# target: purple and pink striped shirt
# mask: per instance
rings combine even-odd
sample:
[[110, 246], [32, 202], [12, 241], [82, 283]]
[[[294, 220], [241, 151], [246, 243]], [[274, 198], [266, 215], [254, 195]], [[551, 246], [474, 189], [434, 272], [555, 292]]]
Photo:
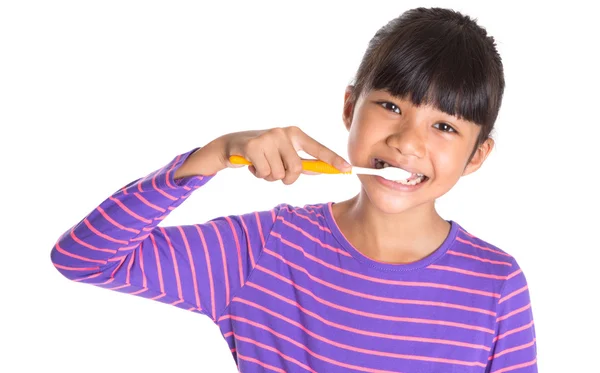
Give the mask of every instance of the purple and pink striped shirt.
[[202, 224], [162, 227], [159, 223], [192, 193], [215, 176], [192, 176], [174, 180], [174, 172], [195, 149], [176, 157], [162, 168], [121, 188], [60, 237], [51, 251], [52, 264], [68, 279], [162, 302], [210, 317], [220, 329], [241, 372], [360, 372], [537, 373], [535, 333], [527, 282], [515, 259], [503, 251], [473, 236], [455, 222], [451, 222], [451, 231], [441, 246], [430, 256], [410, 264], [388, 264], [372, 260], [358, 252], [343, 235], [333, 219], [330, 203], [294, 207], [283, 203], [270, 210], [217, 218]]

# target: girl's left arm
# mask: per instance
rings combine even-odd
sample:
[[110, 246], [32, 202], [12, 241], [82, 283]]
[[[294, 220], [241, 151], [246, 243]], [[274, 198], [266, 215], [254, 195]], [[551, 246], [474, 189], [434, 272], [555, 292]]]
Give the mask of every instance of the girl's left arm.
[[504, 284], [497, 307], [497, 314], [496, 333], [486, 373], [516, 372], [520, 373], [537, 373], [537, 351], [535, 331], [531, 304], [527, 281], [520, 267], [513, 258], [513, 270]]

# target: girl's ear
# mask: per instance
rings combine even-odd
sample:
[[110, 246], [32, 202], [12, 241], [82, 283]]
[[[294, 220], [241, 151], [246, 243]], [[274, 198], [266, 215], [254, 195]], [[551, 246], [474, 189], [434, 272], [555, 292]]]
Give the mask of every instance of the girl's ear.
[[495, 144], [493, 139], [488, 138], [477, 148], [470, 160], [466, 166], [462, 176], [465, 176], [478, 170], [486, 159], [492, 150]]
[[354, 86], [350, 85], [346, 87], [344, 95], [344, 101], [342, 117], [345, 126], [347, 130], [350, 130], [354, 109], [355, 104], [352, 99], [352, 93], [354, 89]]

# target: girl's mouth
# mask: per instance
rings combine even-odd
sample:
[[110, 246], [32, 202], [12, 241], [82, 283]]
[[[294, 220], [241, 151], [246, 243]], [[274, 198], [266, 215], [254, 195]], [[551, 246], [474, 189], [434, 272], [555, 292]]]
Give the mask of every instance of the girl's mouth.
[[[413, 186], [421, 183], [429, 179], [428, 177], [422, 174], [418, 173], [412, 173], [408, 179], [404, 180], [396, 180], [392, 181], [400, 184]], [[395, 167], [380, 159], [374, 158], [374, 168], [379, 169], [389, 167]]]

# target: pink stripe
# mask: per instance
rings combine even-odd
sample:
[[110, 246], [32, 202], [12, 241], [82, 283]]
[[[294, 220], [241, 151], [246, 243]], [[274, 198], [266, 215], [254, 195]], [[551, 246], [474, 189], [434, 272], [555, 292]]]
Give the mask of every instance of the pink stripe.
[[152, 178], [152, 185], [155, 190], [165, 197], [173, 201], [176, 201], [177, 199], [177, 198], [173, 196], [158, 188], [157, 184], [156, 183], [156, 177], [158, 174]]
[[531, 342], [517, 346], [504, 350], [494, 355], [489, 357], [489, 361], [511, 352], [517, 351], [531, 347], [535, 344], [536, 339], [534, 338]]
[[319, 222], [313, 220], [308, 217], [298, 213], [296, 210], [293, 210], [286, 206], [286, 210], [291, 213], [295, 214], [297, 216], [306, 220], [312, 224], [318, 227], [319, 229], [329, 233], [331, 233], [330, 229], [326, 227], [319, 224]]
[[507, 276], [494, 275], [477, 272], [461, 269], [453, 267], [437, 265], [432, 264], [432, 265], [427, 266], [427, 268], [441, 270], [449, 271], [464, 274], [479, 277], [487, 278], [504, 280], [507, 279]]
[[247, 227], [245, 223], [243, 215], [239, 216], [241, 222], [244, 233], [246, 239], [246, 243], [248, 247], [248, 251], [250, 259], [251, 264], [251, 268], [255, 268], [255, 263], [252, 246], [251, 245], [251, 238], [248, 231]]
[[259, 235], [261, 239], [261, 248], [264, 248], [265, 246], [265, 239], [263, 233], [262, 224], [261, 226], [260, 216], [258, 212], [254, 212], [255, 216], [256, 219], [259, 232]]
[[189, 263], [192, 276], [192, 282], [193, 282], [196, 306], [199, 310], [202, 310], [200, 299], [198, 284], [196, 274], [196, 270], [194, 260], [192, 254], [186, 234], [181, 226], [177, 226], [178, 229], [183, 239], [184, 244], [188, 258]]
[[73, 281], [78, 282], [93, 278], [100, 276], [103, 273], [99, 272], [94, 274], [81, 278], [76, 279]]
[[[262, 362], [256, 359], [251, 357], [247, 357], [243, 355], [238, 352], [237, 357], [243, 360], [255, 363], [263, 367], [264, 368], [272, 370], [276, 372], [282, 373], [286, 373], [285, 371], [281, 369], [276, 367]], [[234, 350], [236, 349], [232, 349], [232, 353]]]
[[144, 235], [132, 238], [131, 241], [134, 242], [144, 241], [153, 230], [153, 228], [149, 229], [142, 229], [146, 232], [149, 232], [145, 234]]
[[330, 321], [303, 307], [298, 303], [290, 300], [274, 292], [256, 284], [250, 282], [246, 285], [257, 289], [297, 308], [303, 312], [311, 316], [328, 325], [336, 327], [340, 329], [371, 336], [391, 339], [396, 340], [401, 340], [421, 342], [446, 344], [485, 350], [490, 352], [490, 348], [487, 346], [467, 343], [449, 340], [426, 338], [386, 334], [367, 331], [350, 327]]
[[65, 266], [55, 263], [52, 264], [57, 268], [66, 270], [79, 271], [95, 271], [99, 270], [99, 267], [71, 267]]
[[122, 259], [115, 268], [110, 275], [109, 279], [104, 282], [97, 284], [100, 285], [105, 285], [111, 283], [115, 280], [115, 274], [119, 271], [123, 264], [126, 257], [124, 256], [123, 255]]
[[151, 224], [152, 220], [147, 219], [137, 214], [131, 210], [119, 200], [111, 196], [110, 195], [109, 199], [116, 203], [119, 207], [129, 215], [134, 218], [138, 220], [147, 224]]
[[81, 256], [74, 254], [71, 253], [61, 248], [58, 242], [54, 245], [57, 250], [57, 251], [67, 256], [83, 261], [97, 263], [105, 265], [108, 262], [105, 260], [100, 260], [92, 259]]
[[517, 270], [507, 276], [506, 279], [508, 280], [512, 278], [521, 273], [522, 273], [522, 270], [520, 269]]
[[482, 331], [489, 334], [495, 334], [492, 329], [460, 323], [440, 320], [436, 320], [416, 318], [400, 317], [384, 315], [361, 311], [332, 303], [317, 296], [311, 291], [300, 286], [288, 279], [257, 264], [256, 269], [268, 274], [279, 279], [284, 282], [288, 283], [296, 289], [306, 294], [314, 299], [318, 302], [327, 306], [353, 314], [372, 318], [382, 320], [401, 322], [449, 326], [472, 330]]
[[155, 257], [157, 268], [158, 279], [159, 279], [160, 292], [164, 294], [165, 293], [162, 273], [162, 269], [160, 261], [160, 254], [159, 256], [157, 245], [153, 234], [151, 234], [150, 237], [151, 241], [153, 245]]
[[[135, 255], [135, 251], [134, 250], [129, 258], [127, 266], [125, 283], [119, 286], [111, 288], [108, 289], [112, 290], [117, 290], [131, 286], [130, 279], [131, 267], [132, 267]], [[112, 277], [114, 277], [115, 272], [117, 271], [114, 271]]]
[[151, 178], [156, 176], [162, 172], [166, 167], [166, 165], [159, 169], [155, 171], [154, 171], [140, 179], [139, 180], [137, 183], [138, 184], [138, 188], [140, 192], [145, 192], [141, 189], [141, 185], [145, 182]]
[[218, 228], [214, 221], [210, 221], [211, 224], [214, 229], [218, 239], [221, 251], [223, 263], [224, 276], [226, 292], [226, 303], [224, 304], [229, 304], [230, 300], [229, 277], [228, 273], [226, 253], [225, 252], [224, 247], [220, 233]]
[[532, 360], [532, 361], [524, 363], [514, 365], [491, 372], [493, 373], [502, 373], [530, 366], [535, 364], [537, 360], [536, 358]]
[[242, 264], [242, 258], [240, 244], [239, 242], [237, 233], [235, 228], [231, 219], [227, 216], [226, 218], [225, 216], [226, 221], [228, 222], [232, 232], [236, 246], [238, 258], [238, 270], [239, 274], [240, 286], [243, 287], [245, 278], [243, 273]]
[[504, 297], [500, 299], [498, 303], [500, 304], [507, 300], [508, 300], [517, 295], [527, 290], [528, 289], [528, 285], [526, 285], [521, 288], [517, 290], [516, 290]]
[[146, 291], [150, 289], [147, 288], [145, 287], [143, 288], [138, 290], [132, 293], [129, 294], [131, 295], [137, 295]]
[[179, 299], [171, 303], [171, 305], [175, 306], [179, 304], [184, 302], [184, 300], [183, 299]]
[[[295, 302], [288, 302], [303, 312], [319, 320], [328, 325], [344, 330], [358, 334], [395, 340], [411, 341], [415, 342], [434, 343], [481, 349], [483, 350], [490, 351], [490, 348], [486, 346], [448, 340], [405, 336], [371, 332], [350, 327], [330, 321], [312, 312], [305, 309]], [[319, 335], [307, 329], [301, 324], [280, 314], [270, 310], [260, 305], [253, 302], [235, 297], [233, 300], [261, 310], [275, 317], [285, 321], [299, 328], [308, 334], [318, 339], [341, 348], [352, 349], [356, 347], [340, 344]], [[281, 297], [274, 293], [257, 285], [252, 287], [254, 287], [265, 292], [269, 292], [273, 296], [281, 299], [287, 301], [284, 297]], [[372, 350], [356, 351], [377, 355], [379, 352], [364, 352]], [[247, 284], [251, 286], [252, 282]], [[399, 356], [390, 356], [394, 358]]]
[[154, 300], [159, 300], [159, 299], [164, 297], [165, 296], [167, 295], [164, 293], [162, 293], [152, 298], [149, 299]]
[[313, 256], [305, 251], [302, 247], [291, 242], [282, 237], [279, 233], [273, 232], [273, 236], [280, 239], [283, 243], [293, 248], [302, 252], [305, 257], [326, 267], [336, 271], [342, 273], [355, 277], [374, 282], [392, 285], [408, 286], [437, 288], [451, 290], [468, 293], [482, 295], [495, 298], [500, 298], [500, 294], [455, 286], [426, 282], [413, 282], [394, 280], [388, 280], [367, 276], [340, 268]]
[[108, 278], [110, 279], [102, 283], [98, 284], [95, 285], [105, 285], [113, 282], [115, 279], [111, 277], [112, 278]]
[[478, 261], [501, 265], [512, 266], [512, 264], [508, 262], [491, 260], [472, 255], [467, 254], [460, 252], [459, 252], [452, 250], [448, 250], [447, 253], [452, 255], [464, 257], [476, 260]]
[[143, 243], [141, 243], [139, 247], [139, 254], [140, 268], [142, 276], [142, 284], [143, 288], [147, 288], [147, 279], [144, 266], [143, 249]]
[[166, 211], [165, 209], [152, 203], [147, 200], [140, 194], [136, 192], [134, 194], [135, 198], [136, 197], [142, 202], [146, 205], [154, 209], [163, 213], [167, 212]]
[[214, 287], [214, 282], [212, 273], [211, 262], [209, 253], [205, 239], [204, 235], [201, 229], [198, 225], [194, 225], [198, 233], [201, 240], [205, 255], [205, 259], [207, 266], [210, 290], [211, 301], [212, 311], [212, 319], [216, 322], [215, 300]]
[[79, 244], [92, 250], [104, 252], [112, 254], [116, 254], [117, 252], [116, 250], [104, 248], [99, 248], [92, 245], [86, 242], [81, 240], [77, 237], [76, 236], [74, 232], [74, 229], [70, 229], [70, 237]]
[[479, 245], [476, 244], [470, 241], [463, 239], [459, 237], [456, 237], [456, 240], [463, 243], [467, 244], [479, 249], [495, 253], [501, 255], [513, 258], [512, 257], [511, 255], [504, 252], [500, 251], [487, 247]]
[[303, 210], [310, 214], [314, 214], [315, 216], [320, 218], [325, 219], [324, 216], [317, 212], [311, 207], [310, 206], [306, 206], [301, 210]]
[[[116, 251], [121, 252], [129, 250], [133, 250], [139, 247], [141, 245], [136, 243], [135, 245], [121, 247]], [[147, 238], [147, 234], [145, 237]], [[116, 252], [115, 253], [116, 255]]]
[[124, 254], [124, 255], [113, 257], [108, 259], [108, 262], [115, 262], [124, 260], [126, 258], [127, 254]]
[[[116, 239], [109, 236], [99, 231], [91, 225], [86, 216], [84, 220], [85, 225], [95, 234], [98, 236], [113, 242], [126, 245], [130, 243], [127, 241]], [[117, 224], [117, 227], [125, 231], [125, 227], [119, 226]], [[137, 231], [133, 233], [139, 234], [139, 230], [136, 230]], [[98, 208], [101, 212], [102, 213], [103, 212], [99, 206]], [[116, 222], [111, 221], [111, 223], [116, 224]], [[106, 216], [107, 220], [109, 220], [110, 221], [108, 216]], [[132, 229], [128, 229], [126, 230], [130, 230]]]
[[115, 291], [120, 289], [125, 288], [130, 286], [130, 284], [125, 284], [111, 288], [107, 288], [110, 290], [114, 290]]
[[463, 233], [470, 237], [475, 238], [477, 237], [472, 234], [468, 232], [461, 228], [459, 230]]
[[509, 318], [514, 315], [524, 311], [530, 308], [531, 308], [531, 303], [528, 304], [503, 316], [497, 318], [496, 322], [502, 321]]
[[365, 299], [369, 299], [379, 301], [400, 304], [406, 304], [443, 307], [448, 308], [458, 309], [466, 311], [475, 312], [490, 315], [495, 317], [496, 313], [489, 310], [466, 306], [444, 302], [426, 301], [407, 299], [388, 298], [386, 297], [376, 296], [347, 289], [325, 281], [310, 274], [306, 269], [287, 260], [280, 255], [268, 249], [264, 249], [265, 252], [279, 259], [286, 264], [291, 267], [306, 274], [311, 280], [338, 291]]
[[[311, 372], [317, 373], [308, 366], [302, 363], [296, 359], [290, 357], [282, 353], [275, 348], [259, 342], [249, 338], [243, 337], [235, 334], [235, 339], [241, 341], [250, 343], [273, 352], [280, 356], [284, 359], [293, 363]], [[272, 369], [285, 373], [286, 372], [278, 368], [257, 361], [259, 364], [266, 367], [273, 367], [269, 369]]]
[[169, 188], [173, 189], [177, 188], [171, 183], [170, 178], [170, 174], [175, 166], [179, 161], [181, 159], [181, 155], [178, 155], [175, 160], [174, 160], [166, 173], [165, 178], [166, 183]]
[[281, 216], [280, 216], [276, 219], [280, 220], [286, 225], [299, 232], [312, 241], [317, 243], [321, 246], [332, 251], [344, 256], [351, 257], [351, 254], [350, 254], [343, 250], [324, 243], [319, 240], [306, 232], [304, 230], [297, 226], [287, 221]]
[[167, 244], [169, 248], [172, 260], [172, 263], [174, 271], [174, 276], [176, 281], [178, 296], [179, 300], [183, 298], [182, 293], [181, 279], [180, 278], [178, 264], [177, 262], [175, 253], [174, 248], [169, 237], [167, 233], [163, 227], [159, 227], [159, 229], [162, 233], [167, 242]]
[[135, 252], [134, 250], [131, 254], [127, 268], [126, 279], [126, 284], [130, 285], [130, 280], [131, 270], [135, 256]]
[[[127, 227], [120, 224], [108, 215], [105, 211], [101, 206], [99, 206], [96, 208], [105, 219], [115, 226], [122, 230], [131, 232], [137, 234], [141, 233], [138, 229]], [[115, 241], [113, 242], [122, 242], [119, 240]], [[115, 239], [111, 239], [109, 240], [113, 240]]]
[[[246, 323], [254, 326], [269, 332], [274, 335], [291, 343], [305, 351], [312, 356], [319, 359], [330, 363], [335, 365], [357, 370], [371, 372], [381, 372], [392, 373], [388, 371], [376, 370], [344, 363], [326, 357], [322, 355], [316, 353], [306, 347], [302, 344], [289, 337], [277, 332], [269, 327], [263, 325], [252, 321], [248, 319], [231, 315], [226, 315], [226, 318], [230, 318], [237, 321]], [[245, 340], [251, 343], [258, 344], [259, 342], [247, 339]], [[266, 349], [273, 349], [270, 346], [264, 345]], [[237, 339], [244, 338], [236, 335], [236, 339]]]
[[517, 328], [512, 329], [494, 338], [494, 342], [495, 342], [508, 336], [527, 329], [533, 326], [533, 320], [527, 324]]

